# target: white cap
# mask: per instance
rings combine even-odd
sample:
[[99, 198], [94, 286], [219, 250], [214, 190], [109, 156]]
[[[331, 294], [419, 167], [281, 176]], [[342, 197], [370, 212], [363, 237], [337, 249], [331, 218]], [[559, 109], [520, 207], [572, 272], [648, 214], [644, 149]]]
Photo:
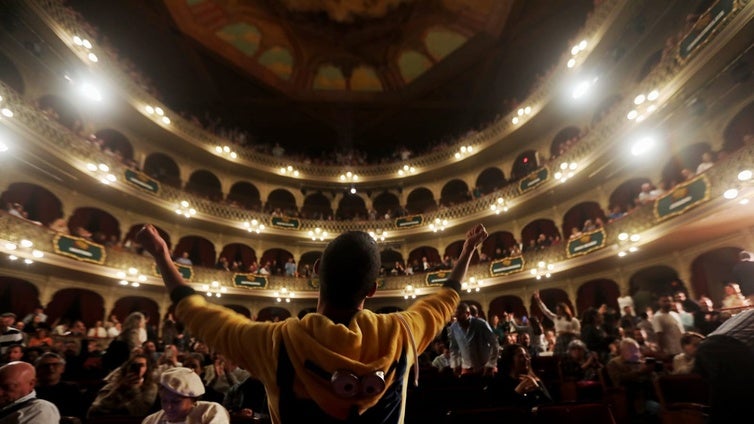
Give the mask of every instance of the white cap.
[[181, 396], [195, 398], [205, 394], [205, 388], [199, 376], [193, 370], [183, 367], [176, 367], [167, 370], [162, 373], [160, 377], [160, 384], [166, 389]]

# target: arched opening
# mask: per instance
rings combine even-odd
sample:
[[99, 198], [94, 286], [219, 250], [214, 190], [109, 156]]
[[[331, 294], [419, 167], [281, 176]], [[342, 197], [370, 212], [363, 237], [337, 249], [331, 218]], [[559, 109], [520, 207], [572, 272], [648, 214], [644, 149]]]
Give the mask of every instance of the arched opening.
[[3, 54], [0, 54], [0, 81], [1, 81], [10, 87], [19, 94], [23, 95], [25, 91], [25, 87], [23, 78], [17, 67], [15, 65], [8, 57]]
[[[136, 235], [143, 227], [146, 224], [143, 223], [134, 225], [130, 228], [126, 234], [123, 239], [123, 245], [127, 247], [132, 246]], [[172, 245], [170, 235], [166, 231], [159, 227], [155, 226], [155, 228], [161, 237], [165, 240], [168, 247], [170, 250]], [[136, 253], [142, 253], [140, 250]]]
[[298, 271], [300, 275], [305, 276], [309, 275], [310, 277], [313, 273], [314, 267], [315, 262], [320, 259], [322, 255], [322, 251], [309, 251], [302, 254], [299, 260], [298, 267]]
[[513, 234], [506, 231], [498, 231], [490, 234], [486, 240], [482, 243], [482, 252], [486, 254], [490, 258], [494, 260], [503, 258], [509, 256], [511, 248], [517, 243]]
[[367, 216], [366, 206], [364, 201], [358, 194], [345, 193], [339, 203], [336, 213], [336, 218], [343, 220], [347, 219], [358, 220], [365, 220]]
[[36, 286], [28, 281], [12, 277], [4, 276], [0, 276], [0, 310], [7, 312], [12, 312], [16, 314], [18, 320], [23, 319], [27, 314], [32, 313], [35, 308], [41, 305], [39, 299], [39, 292]]
[[[521, 239], [524, 252], [528, 249], [546, 247], [560, 240], [561, 237], [555, 224], [552, 220], [546, 219], [538, 219], [527, 224], [522, 230]], [[537, 240], [542, 240], [542, 236], [544, 236], [544, 245]]]
[[69, 101], [63, 98], [55, 95], [46, 95], [38, 99], [37, 103], [41, 111], [51, 119], [57, 121], [64, 126], [77, 133], [83, 131], [83, 121], [80, 115]]
[[180, 175], [180, 170], [177, 164], [172, 158], [165, 154], [161, 153], [151, 153], [145, 160], [143, 168], [144, 172], [151, 177], [163, 183], [176, 188], [181, 188], [182, 181]]
[[47, 322], [54, 328], [56, 322], [61, 322], [65, 321], [72, 323], [77, 320], [81, 320], [88, 327], [93, 326], [98, 320], [102, 320], [105, 314], [103, 297], [95, 292], [90, 290], [78, 288], [68, 288], [57, 291], [53, 296], [52, 301], [45, 307], [45, 312], [48, 316]]
[[511, 173], [511, 180], [516, 181], [521, 179], [535, 171], [539, 166], [538, 154], [533, 150], [528, 150], [518, 155], [512, 167]]
[[561, 130], [556, 134], [551, 143], [551, 157], [553, 158], [561, 156], [578, 142], [582, 131], [577, 126], [569, 126]]
[[198, 170], [191, 174], [185, 188], [186, 191], [193, 194], [204, 197], [213, 201], [221, 201], [223, 197], [222, 189], [220, 181], [212, 172], [205, 170]]
[[394, 268], [396, 262], [400, 263], [401, 265], [405, 266], [405, 264], [401, 253], [395, 250], [389, 248], [385, 248], [380, 252], [381, 264], [388, 272]]
[[[450, 258], [453, 264], [460, 255], [464, 244], [464, 240], [457, 240], [446, 246], [444, 253], [443, 258]], [[472, 255], [470, 264], [474, 265], [479, 263], [479, 255], [475, 249]]]
[[419, 214], [429, 212], [435, 210], [437, 207], [433, 194], [429, 189], [422, 187], [415, 189], [408, 194], [406, 208], [409, 214]]
[[754, 142], [754, 102], [751, 102], [733, 117], [726, 127], [723, 133], [723, 149], [725, 153], [730, 154], [740, 148], [746, 143]]
[[603, 226], [606, 220], [604, 212], [598, 203], [590, 201], [580, 203], [572, 207], [564, 215], [563, 220], [562, 235], [570, 236], [574, 228], [580, 231], [587, 231], [587, 221], [599, 228]]
[[711, 153], [712, 151], [708, 143], [696, 143], [686, 147], [678, 153], [672, 156], [668, 161], [663, 168], [661, 177], [665, 185], [668, 189], [686, 180], [686, 175], [695, 176], [697, 167], [702, 160], [702, 155], [706, 152]]
[[284, 266], [288, 259], [293, 258], [293, 256], [289, 251], [278, 248], [273, 248], [264, 252], [260, 260], [260, 267], [265, 267], [268, 263], [270, 266], [270, 273], [274, 275], [284, 275]]
[[127, 316], [134, 312], [139, 312], [145, 315], [149, 322], [149, 325], [156, 325], [158, 329], [161, 321], [159, 313], [159, 307], [156, 301], [149, 298], [141, 296], [127, 296], [119, 299], [115, 302], [113, 309], [107, 316], [115, 315], [122, 323], [125, 320]]
[[114, 129], [104, 129], [95, 133], [95, 136], [102, 141], [102, 149], [107, 153], [113, 154], [117, 159], [130, 161], [133, 160], [133, 146], [126, 136]]
[[703, 295], [708, 297], [713, 300], [714, 304], [719, 307], [724, 296], [724, 286], [726, 282], [732, 281], [739, 282], [743, 295], [748, 296], [754, 294], [754, 287], [751, 286], [752, 281], [737, 281], [732, 271], [734, 266], [739, 261], [739, 254], [743, 249], [736, 247], [721, 247], [701, 254], [694, 259], [691, 264], [691, 283], [697, 298]]
[[623, 97], [617, 94], [608, 97], [599, 103], [592, 117], [591, 126], [594, 127], [606, 116], [611, 112], [614, 107], [620, 103]]
[[121, 231], [119, 225], [119, 221], [113, 216], [107, 212], [97, 208], [89, 207], [77, 208], [69, 219], [68, 226], [71, 234], [86, 238], [100, 244], [116, 244], [120, 239]]
[[455, 179], [446, 183], [441, 190], [441, 195], [440, 204], [447, 206], [451, 206], [471, 200], [471, 195], [467, 185], [463, 180]]
[[512, 313], [515, 317], [520, 318], [524, 316], [528, 316], [529, 314], [525, 305], [520, 297], [512, 295], [505, 295], [494, 298], [490, 303], [489, 310], [490, 320], [494, 316], [502, 317], [504, 313]]
[[651, 54], [645, 61], [640, 70], [637, 76], [637, 82], [642, 82], [661, 61], [663, 56], [663, 50], [659, 49]]
[[4, 193], [0, 196], [3, 208], [7, 209], [9, 204], [19, 203], [27, 214], [26, 218], [30, 220], [39, 222], [45, 225], [49, 225], [56, 220], [63, 217], [62, 204], [58, 197], [43, 187], [34, 184], [26, 183], [12, 183]]
[[185, 236], [180, 239], [174, 250], [174, 258], [180, 258], [184, 252], [187, 252], [193, 266], [214, 267], [215, 263], [216, 253], [215, 248], [213, 243], [205, 238], [198, 236]]
[[636, 207], [635, 201], [641, 191], [642, 184], [652, 184], [648, 178], [642, 177], [630, 179], [622, 183], [614, 189], [609, 198], [609, 208], [611, 212], [615, 211], [618, 207], [620, 212], [624, 213], [630, 211]]
[[401, 209], [399, 199], [395, 194], [385, 191], [376, 196], [373, 201], [373, 205], [374, 209], [377, 213], [378, 218], [384, 217], [387, 213], [391, 216], [396, 216], [396, 211], [399, 211]]
[[483, 195], [492, 193], [500, 189], [506, 185], [506, 180], [503, 171], [496, 167], [490, 167], [481, 172], [477, 178], [476, 182], [476, 186]]
[[282, 321], [290, 317], [291, 313], [287, 310], [283, 308], [279, 307], [267, 307], [260, 310], [257, 316], [257, 321], [262, 322], [268, 321], [271, 322], [275, 322]]
[[423, 246], [415, 248], [409, 254], [408, 260], [412, 267], [418, 266], [421, 271], [421, 266], [423, 258], [426, 258], [428, 263], [433, 267], [437, 265], [441, 262], [441, 258], [439, 253], [437, 249], [433, 247], [427, 246]]
[[656, 311], [658, 297], [662, 295], [669, 295], [680, 289], [681, 290], [686, 290], [685, 284], [679, 280], [678, 273], [675, 269], [662, 265], [656, 265], [639, 270], [630, 277], [629, 284], [629, 294], [632, 296], [637, 314], [644, 312], [648, 306]]
[[[241, 243], [232, 243], [223, 247], [218, 259], [223, 258], [227, 259], [229, 269], [238, 272], [242, 272], [250, 268], [248, 267], [257, 260], [256, 254], [253, 248]], [[232, 267], [234, 263], [240, 264], [236, 267]]]
[[227, 304], [223, 306], [234, 311], [239, 314], [243, 315], [247, 318], [251, 319], [251, 311], [246, 307], [241, 305], [233, 304]]
[[[555, 312], [557, 304], [562, 303], [566, 305], [570, 309], [574, 316], [576, 316], [576, 312], [573, 305], [568, 297], [567, 293], [563, 290], [559, 288], [540, 289], [540, 297], [550, 311]], [[550, 329], [554, 328], [554, 323], [550, 319], [545, 317], [536, 301], [535, 302], [532, 297], [530, 300], [530, 312], [532, 316], [538, 317], [543, 326]]]
[[248, 182], [237, 182], [231, 187], [226, 200], [232, 205], [238, 206], [248, 210], [261, 211], [261, 203], [260, 194], [257, 188], [252, 184]]
[[619, 313], [620, 309], [617, 298], [620, 297], [620, 290], [618, 285], [615, 281], [608, 279], [596, 279], [585, 282], [578, 288], [576, 301], [577, 311], [576, 313], [580, 316], [585, 310], [591, 307], [598, 308], [603, 304]]
[[277, 210], [281, 213], [287, 216], [295, 216], [298, 211], [294, 195], [285, 189], [275, 189], [269, 195], [265, 207], [265, 211], [270, 213]]
[[331, 201], [321, 192], [316, 192], [308, 195], [305, 199], [301, 211], [303, 218], [312, 219], [323, 220], [333, 215]]

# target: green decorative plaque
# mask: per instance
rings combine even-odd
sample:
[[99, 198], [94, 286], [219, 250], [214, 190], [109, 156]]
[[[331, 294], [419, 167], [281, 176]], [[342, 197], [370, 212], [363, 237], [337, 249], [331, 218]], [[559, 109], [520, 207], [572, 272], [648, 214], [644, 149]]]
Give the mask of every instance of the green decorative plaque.
[[135, 171], [130, 169], [126, 169], [124, 175], [126, 181], [131, 184], [141, 189], [149, 192], [153, 194], [157, 194], [160, 190], [160, 186], [159, 182], [140, 172]]
[[396, 219], [395, 222], [396, 227], [401, 228], [407, 228], [417, 226], [423, 223], [423, 215], [412, 215], [414, 216], [401, 217]]
[[263, 275], [251, 274], [234, 274], [233, 282], [236, 287], [253, 288], [265, 288], [268, 282], [267, 277]]
[[518, 187], [520, 194], [530, 190], [535, 188], [549, 179], [549, 170], [547, 167], [543, 167], [523, 178], [519, 183]]
[[432, 272], [426, 274], [426, 284], [432, 286], [439, 285], [443, 285], [447, 281], [450, 276], [450, 271], [440, 271], [438, 272]]
[[101, 245], [81, 238], [63, 234], [57, 234], [53, 240], [53, 246], [54, 252], [60, 255], [67, 256], [82, 261], [98, 264], [104, 264], [106, 257], [106, 249]]
[[522, 256], [517, 256], [493, 261], [490, 265], [490, 276], [501, 276], [510, 274], [522, 271], [525, 265], [525, 262]]
[[567, 257], [571, 257], [583, 255], [602, 248], [606, 245], [606, 232], [601, 228], [591, 232], [585, 233], [581, 236], [568, 242], [567, 247]]
[[295, 218], [287, 217], [271, 217], [271, 226], [278, 228], [298, 230], [300, 227], [300, 223], [299, 219]]
[[[177, 268], [177, 269], [182, 278], [187, 281], [191, 281], [193, 278], [193, 269], [191, 266], [175, 263], [173, 265]], [[155, 265], [153, 269], [156, 276], [161, 276], [159, 268]]]
[[655, 200], [654, 207], [654, 214], [657, 220], [660, 221], [683, 213], [708, 200], [710, 195], [710, 185], [706, 175], [703, 174], [691, 180], [678, 185], [665, 195]]
[[678, 54], [680, 61], [685, 61], [699, 48], [705, 44], [713, 34], [717, 32], [719, 26], [725, 19], [729, 15], [734, 11], [739, 8], [739, 0], [719, 0], [709, 8], [696, 22], [691, 30], [680, 42]]

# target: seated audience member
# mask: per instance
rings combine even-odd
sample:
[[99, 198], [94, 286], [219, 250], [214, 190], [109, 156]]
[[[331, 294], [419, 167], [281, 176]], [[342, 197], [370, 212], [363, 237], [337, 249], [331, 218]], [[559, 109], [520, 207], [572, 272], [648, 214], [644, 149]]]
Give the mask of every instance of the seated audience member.
[[698, 332], [705, 336], [713, 331], [720, 326], [723, 321], [720, 312], [713, 309], [713, 304], [712, 300], [705, 296], [702, 296], [699, 300], [700, 310], [694, 313], [694, 325]]
[[625, 389], [629, 404], [629, 410], [634, 414], [633, 418], [655, 416], [659, 413], [659, 404], [655, 399], [655, 394], [653, 383], [656, 369], [654, 359], [647, 361], [641, 353], [638, 343], [633, 338], [624, 338], [619, 343], [619, 355], [611, 359], [606, 366], [608, 375], [613, 386]]
[[70, 233], [67, 222], [62, 218], [58, 218], [51, 223], [49, 224], [49, 228], [54, 231], [60, 233], [67, 235]]
[[737, 422], [750, 413], [751, 400], [754, 399], [754, 362], [751, 358], [754, 354], [754, 308], [739, 313], [727, 320], [700, 342], [697, 348], [694, 365], [694, 373], [698, 374], [708, 382], [710, 390], [710, 413], [709, 424]]
[[713, 157], [711, 152], [703, 152], [701, 163], [697, 166], [696, 173], [697, 175], [703, 173], [714, 165]]
[[35, 390], [39, 399], [43, 399], [52, 402], [57, 408], [62, 416], [71, 416], [83, 419], [86, 411], [84, 401], [81, 390], [77, 384], [70, 382], [62, 381], [62, 377], [66, 363], [63, 357], [53, 352], [46, 352], [39, 357], [35, 362], [37, 380]]
[[243, 382], [235, 385], [230, 388], [226, 394], [223, 401], [223, 405], [233, 417], [246, 417], [247, 419], [262, 420], [269, 420], [269, 413], [267, 405], [267, 395], [263, 384], [258, 379], [252, 378], [248, 378]]
[[447, 347], [443, 342], [439, 341], [437, 344], [436, 351], [438, 348], [441, 352], [432, 360], [431, 365], [436, 368], [440, 371], [445, 371], [450, 369], [450, 351]]
[[21, 361], [24, 355], [24, 351], [23, 347], [19, 344], [13, 344], [8, 346], [5, 353], [0, 361], [3, 364], [17, 361]]
[[562, 374], [564, 380], [580, 382], [599, 381], [599, 371], [602, 366], [595, 352], [590, 352], [582, 341], [577, 339], [570, 342], [568, 346], [568, 355], [563, 357], [560, 363]]
[[190, 266], [194, 264], [193, 263], [189, 256], [189, 253], [184, 251], [175, 260], [175, 262], [182, 265], [186, 265]]
[[249, 377], [249, 373], [242, 369], [234, 362], [226, 358], [222, 354], [217, 354], [213, 366], [209, 366], [205, 367], [204, 380], [208, 389], [206, 399], [214, 401], [221, 402], [229, 388], [234, 385], [242, 382]]
[[633, 339], [639, 344], [640, 350], [642, 355], [646, 357], [657, 357], [660, 353], [660, 349], [658, 344], [648, 341], [646, 335], [646, 330], [639, 328], [635, 328], [631, 333], [627, 333], [627, 336], [633, 335]]
[[681, 344], [683, 351], [673, 358], [672, 367], [672, 374], [686, 374], [691, 373], [694, 367], [695, 355], [699, 344], [704, 338], [704, 336], [698, 333], [692, 332], [686, 332], [681, 338]]
[[108, 382], [100, 391], [88, 411], [88, 418], [103, 416], [128, 416], [143, 417], [152, 412], [157, 395], [157, 386], [153, 378], [152, 362], [141, 353], [133, 356], [128, 360], [112, 374]]
[[16, 361], [0, 367], [0, 424], [40, 424], [45, 423], [57, 424], [60, 420], [60, 414], [56, 406], [49, 401], [37, 398], [34, 388], [36, 377], [34, 367], [29, 363]]
[[737, 308], [749, 306], [750, 304], [749, 300], [742, 294], [739, 284], [732, 282], [727, 282], [724, 287], [725, 292], [725, 296], [722, 301], [723, 308]]
[[176, 367], [163, 372], [159, 380], [159, 395], [162, 409], [148, 416], [143, 420], [142, 424], [182, 423], [211, 424], [226, 424], [230, 422], [229, 412], [219, 403], [200, 401], [199, 398], [206, 392], [199, 376], [191, 370], [183, 367]]
[[503, 348], [498, 365], [498, 372], [489, 389], [494, 400], [505, 405], [529, 408], [552, 402], [552, 397], [544, 384], [531, 368], [531, 359], [527, 351], [522, 345], [512, 344]]
[[95, 325], [91, 328], [89, 330], [87, 334], [87, 338], [107, 338], [107, 331], [104, 326], [102, 321], [96, 321]]
[[159, 358], [157, 362], [157, 366], [155, 371], [155, 375], [156, 379], [164, 372], [169, 369], [177, 367], [182, 367], [182, 363], [178, 361], [178, 351], [175, 345], [166, 345], [161, 356]]

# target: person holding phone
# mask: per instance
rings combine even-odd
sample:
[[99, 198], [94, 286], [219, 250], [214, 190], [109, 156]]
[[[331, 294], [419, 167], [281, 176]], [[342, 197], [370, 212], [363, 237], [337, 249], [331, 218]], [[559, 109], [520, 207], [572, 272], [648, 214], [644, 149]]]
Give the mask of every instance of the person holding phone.
[[106, 416], [130, 416], [143, 417], [154, 411], [158, 388], [155, 381], [152, 362], [145, 354], [135, 354], [111, 375], [107, 384], [99, 391], [98, 395], [87, 412], [87, 418]]

